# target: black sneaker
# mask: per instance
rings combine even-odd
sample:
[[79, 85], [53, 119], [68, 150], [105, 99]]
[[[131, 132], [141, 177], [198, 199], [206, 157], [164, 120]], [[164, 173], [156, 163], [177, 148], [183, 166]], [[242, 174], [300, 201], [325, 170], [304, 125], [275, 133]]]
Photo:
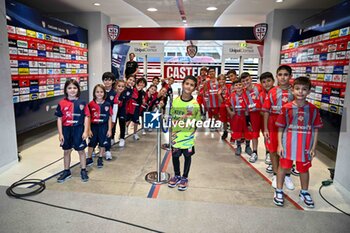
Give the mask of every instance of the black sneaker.
[[274, 172], [273, 171], [272, 164], [268, 165], [266, 168], [266, 172], [270, 174]]
[[273, 201], [275, 205], [282, 207], [284, 204], [284, 195], [283, 191], [278, 191], [276, 190], [274, 194], [274, 198]]
[[295, 176], [299, 176], [300, 174], [298, 170], [296, 168], [294, 164], [293, 165], [293, 166], [291, 170], [291, 173]]
[[223, 140], [225, 140], [227, 138], [228, 134], [227, 130], [226, 132], [225, 130], [221, 138]]
[[103, 166], [103, 158], [102, 157], [98, 157], [97, 163], [97, 167], [100, 168], [104, 167]]
[[58, 177], [57, 181], [58, 183], [62, 183], [68, 179], [71, 178], [71, 174], [70, 170], [64, 170], [62, 174]]
[[89, 179], [89, 177], [88, 177], [86, 169], [83, 170], [82, 168], [80, 175], [81, 173], [81, 179], [83, 182], [87, 182]]
[[237, 146], [236, 151], [235, 149], [235, 154], [236, 156], [240, 156], [242, 151], [242, 150], [241, 146]]
[[86, 161], [86, 166], [92, 166], [93, 164], [93, 159], [91, 158], [87, 158]]
[[249, 155], [251, 155], [253, 152], [250, 146], [248, 144], [245, 148], [245, 153]]

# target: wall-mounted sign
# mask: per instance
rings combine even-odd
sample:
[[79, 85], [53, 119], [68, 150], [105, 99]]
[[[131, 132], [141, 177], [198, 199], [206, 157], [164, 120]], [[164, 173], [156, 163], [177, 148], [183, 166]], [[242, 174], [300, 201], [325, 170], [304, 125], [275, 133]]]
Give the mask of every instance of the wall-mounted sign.
[[253, 30], [255, 38], [260, 41], [263, 41], [267, 33], [268, 28], [268, 24], [266, 23], [262, 23], [255, 25]]
[[259, 51], [258, 53], [257, 45], [253, 44], [245, 44], [245, 48], [241, 43], [234, 43], [230, 44], [224, 44], [223, 50], [223, 54], [226, 55], [250, 55], [259, 56]]
[[108, 24], [107, 27], [107, 31], [109, 36], [112, 41], [116, 41], [120, 33], [120, 29], [118, 25], [112, 24]]
[[192, 45], [188, 45], [186, 49], [187, 51], [188, 56], [192, 58], [196, 56], [198, 49], [199, 48], [195, 45], [191, 44]]
[[159, 43], [153, 43], [143, 42], [141, 43], [134, 43], [130, 44], [131, 46], [131, 48], [129, 52], [132, 52], [136, 54], [163, 54], [164, 52], [164, 45]]

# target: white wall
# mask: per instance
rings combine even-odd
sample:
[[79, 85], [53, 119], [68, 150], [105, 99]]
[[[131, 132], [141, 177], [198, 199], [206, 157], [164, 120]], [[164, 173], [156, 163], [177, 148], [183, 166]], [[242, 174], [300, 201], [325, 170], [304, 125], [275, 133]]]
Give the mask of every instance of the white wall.
[[266, 22], [268, 25], [268, 32], [265, 39], [264, 43], [263, 64], [262, 68], [262, 72], [266, 72], [268, 71], [274, 74], [279, 65], [282, 33], [283, 29], [291, 25], [295, 25], [299, 24], [301, 20], [305, 19], [319, 12], [319, 10], [281, 10], [277, 9], [269, 13], [266, 18]]
[[110, 22], [110, 17], [102, 13], [98, 12], [94, 12], [84, 13], [81, 12], [77, 13], [59, 13], [50, 15], [69, 22], [88, 30], [88, 48], [89, 52], [88, 56], [89, 62], [88, 70], [89, 74], [89, 96], [92, 100], [92, 95], [93, 87], [97, 84], [102, 82], [101, 78], [103, 73], [107, 71], [111, 71], [111, 42], [107, 34], [107, 26]]
[[341, 129], [340, 134], [338, 145], [337, 156], [336, 160], [335, 175], [334, 179], [336, 183], [341, 185], [350, 192], [350, 175], [349, 171], [350, 163], [350, 155], [349, 153], [350, 149], [350, 145], [349, 141], [350, 137], [350, 84], [350, 74], [348, 74], [348, 80], [346, 88], [346, 93], [344, 103], [344, 111], [342, 117]]
[[[0, 146], [1, 150], [0, 159], [0, 172], [4, 170], [17, 161], [17, 146], [16, 133], [13, 102], [12, 97], [12, 87], [10, 71], [10, 66], [9, 57], [7, 32], [6, 25], [6, 19], [3, 14], [0, 17], [0, 68], [1, 72], [0, 77], [0, 104], [1, 108], [0, 113], [0, 127], [1, 131], [0, 136]], [[5, 0], [0, 0], [0, 9], [2, 13], [6, 12], [5, 9]]]

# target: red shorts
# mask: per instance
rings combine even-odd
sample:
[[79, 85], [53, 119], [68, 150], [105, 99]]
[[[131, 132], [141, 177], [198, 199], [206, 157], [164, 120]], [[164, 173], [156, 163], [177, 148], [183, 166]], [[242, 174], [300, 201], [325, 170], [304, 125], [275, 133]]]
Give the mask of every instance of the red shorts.
[[218, 115], [219, 113], [219, 107], [213, 108], [215, 107], [212, 107], [207, 110], [208, 112], [209, 119], [210, 118], [214, 118], [213, 117]]
[[252, 131], [250, 133], [251, 136], [250, 137], [251, 139], [255, 139], [259, 138], [261, 126], [261, 118], [260, 111], [255, 111], [253, 112], [249, 112], [250, 119], [252, 127]]
[[219, 120], [224, 123], [228, 122], [228, 115], [227, 111], [226, 106], [223, 102], [220, 106], [219, 111]]
[[[304, 173], [308, 172], [309, 168], [312, 166], [311, 161], [301, 162], [296, 161], [296, 168], [300, 173]], [[288, 169], [292, 168], [293, 164], [294, 161], [292, 160], [281, 158], [280, 157], [280, 161], [279, 165], [284, 169]]]
[[246, 120], [245, 115], [241, 116], [235, 115], [230, 119], [230, 125], [232, 133], [231, 134], [231, 138], [235, 140], [243, 138], [250, 140], [251, 135], [248, 129], [246, 124]]
[[277, 120], [278, 116], [277, 114], [270, 114], [268, 120], [268, 130], [270, 138], [267, 141], [266, 139], [266, 144], [267, 148], [271, 154], [272, 153], [277, 152], [278, 142], [278, 128], [275, 124]]
[[197, 98], [198, 105], [199, 104], [201, 105], [204, 104], [203, 96], [202, 95], [198, 95]]

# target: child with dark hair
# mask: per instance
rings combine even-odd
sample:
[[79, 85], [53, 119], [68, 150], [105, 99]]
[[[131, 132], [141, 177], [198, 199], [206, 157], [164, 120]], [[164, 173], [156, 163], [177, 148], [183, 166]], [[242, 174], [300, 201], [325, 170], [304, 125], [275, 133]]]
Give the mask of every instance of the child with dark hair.
[[136, 85], [133, 89], [133, 91], [131, 97], [127, 102], [126, 109], [126, 122], [127, 127], [129, 126], [130, 122], [133, 122], [134, 126], [134, 134], [133, 136], [134, 140], [139, 140], [139, 137], [137, 133], [138, 126], [140, 123], [139, 119], [141, 107], [145, 93], [143, 89], [147, 84], [147, 83], [146, 79], [142, 78], [136, 80]]
[[[272, 73], [268, 72], [265, 72], [260, 75], [259, 80], [262, 87], [262, 89], [259, 95], [261, 106], [263, 106], [265, 99], [267, 95], [268, 91], [274, 87], [274, 81], [275, 81]], [[265, 164], [267, 165], [266, 169], [265, 169], [267, 173], [273, 173], [270, 155], [270, 153], [268, 149], [267, 144], [266, 138], [264, 138], [264, 143], [266, 152], [265, 157]], [[259, 112], [261, 113], [261, 128], [262, 134], [265, 130], [264, 129], [264, 121], [263, 117], [264, 113], [263, 112]]]
[[[188, 177], [192, 159], [191, 156], [195, 155], [195, 147], [194, 149], [195, 139], [194, 135], [197, 128], [190, 125], [186, 126], [186, 120], [187, 121], [200, 120], [200, 109], [197, 101], [193, 98], [192, 94], [196, 87], [197, 83], [197, 79], [193, 76], [186, 76], [183, 81], [182, 86], [182, 94], [173, 101], [173, 105], [171, 110], [172, 120], [175, 126], [173, 126], [172, 131], [172, 159], [174, 170], [175, 175], [169, 180], [168, 185], [169, 187], [173, 188], [177, 186], [179, 191], [183, 191], [187, 190], [188, 186]], [[183, 175], [181, 177], [180, 168], [180, 155], [184, 155], [185, 162], [184, 167]], [[185, 124], [177, 124], [180, 122], [185, 123]]]
[[249, 140], [251, 125], [250, 119], [247, 106], [243, 96], [243, 86], [239, 78], [238, 80], [233, 81], [232, 85], [234, 89], [230, 96], [226, 101], [226, 105], [227, 111], [230, 117], [230, 124], [232, 133], [231, 134], [231, 140], [232, 142], [236, 141], [237, 147], [235, 151], [235, 155], [240, 156], [242, 152], [241, 145], [241, 139], [244, 138]]
[[299, 77], [294, 80], [292, 90], [294, 97], [293, 101], [283, 105], [280, 113], [275, 124], [278, 128], [278, 146], [277, 153], [280, 161], [277, 176], [277, 188], [276, 188], [273, 201], [277, 206], [284, 206], [284, 200], [283, 185], [285, 177], [292, 167], [295, 160], [297, 169], [300, 173], [301, 190], [299, 194], [300, 198], [308, 208], [314, 208], [314, 203], [308, 190], [309, 184], [309, 169], [311, 166], [312, 159], [316, 156], [316, 147], [318, 135], [318, 129], [323, 126], [322, 120], [321, 120], [318, 108], [312, 104], [306, 101], [307, 96], [310, 92], [311, 86], [311, 81], [306, 77]]
[[88, 136], [89, 128], [89, 118], [90, 114], [86, 102], [83, 100], [79, 99], [80, 95], [80, 87], [77, 81], [72, 79], [66, 81], [64, 88], [65, 98], [59, 102], [55, 114], [57, 117], [57, 123], [60, 145], [64, 151], [64, 170], [58, 178], [57, 182], [61, 183], [70, 178], [71, 178], [70, 164], [72, 148], [78, 152], [80, 160], [81, 171], [80, 173], [82, 182], [86, 182], [89, 178], [86, 169], [86, 156], [84, 150], [86, 147], [86, 140]]
[[131, 98], [133, 93], [133, 89], [135, 85], [135, 79], [134, 75], [128, 75], [126, 79], [126, 83], [124, 91], [120, 94], [119, 99], [121, 103], [118, 110], [118, 114], [120, 130], [120, 136], [119, 147], [124, 147], [125, 145], [125, 141], [126, 121], [126, 111], [127, 103]]
[[102, 84], [98, 84], [94, 87], [93, 94], [93, 99], [88, 105], [91, 117], [90, 126], [90, 141], [88, 145], [88, 157], [86, 160], [86, 165], [89, 166], [93, 165], [92, 153], [97, 144], [99, 145], [99, 154], [97, 162], [97, 167], [102, 169], [103, 165], [103, 155], [106, 148], [111, 141], [107, 139], [112, 135], [112, 121], [111, 116], [113, 113], [113, 108], [110, 103], [106, 100], [107, 92]]
[[[266, 140], [267, 147], [270, 153], [273, 172], [272, 183], [272, 187], [275, 188], [277, 187], [277, 180], [276, 176], [278, 171], [279, 161], [277, 153], [278, 145], [278, 128], [275, 124], [277, 120], [278, 116], [281, 112], [282, 106], [294, 100], [294, 98], [290, 84], [290, 80], [292, 77], [292, 71], [291, 67], [285, 65], [281, 65], [277, 70], [276, 76], [278, 81], [278, 85], [269, 90], [262, 107], [262, 111], [264, 111], [264, 136]], [[285, 178], [285, 184], [288, 189], [293, 190], [295, 187], [290, 176], [290, 171]]]
[[[103, 85], [104, 85], [106, 92], [106, 97], [105, 99], [108, 103], [109, 101], [110, 106], [113, 106], [115, 101], [116, 95], [116, 91], [115, 93], [114, 87], [116, 80], [116, 79], [115, 75], [111, 72], [105, 72], [102, 76]], [[112, 160], [112, 155], [110, 151], [111, 147], [114, 143], [115, 129], [115, 125], [112, 129], [112, 133], [108, 138], [108, 143], [105, 148], [105, 156], [106, 160]]]

